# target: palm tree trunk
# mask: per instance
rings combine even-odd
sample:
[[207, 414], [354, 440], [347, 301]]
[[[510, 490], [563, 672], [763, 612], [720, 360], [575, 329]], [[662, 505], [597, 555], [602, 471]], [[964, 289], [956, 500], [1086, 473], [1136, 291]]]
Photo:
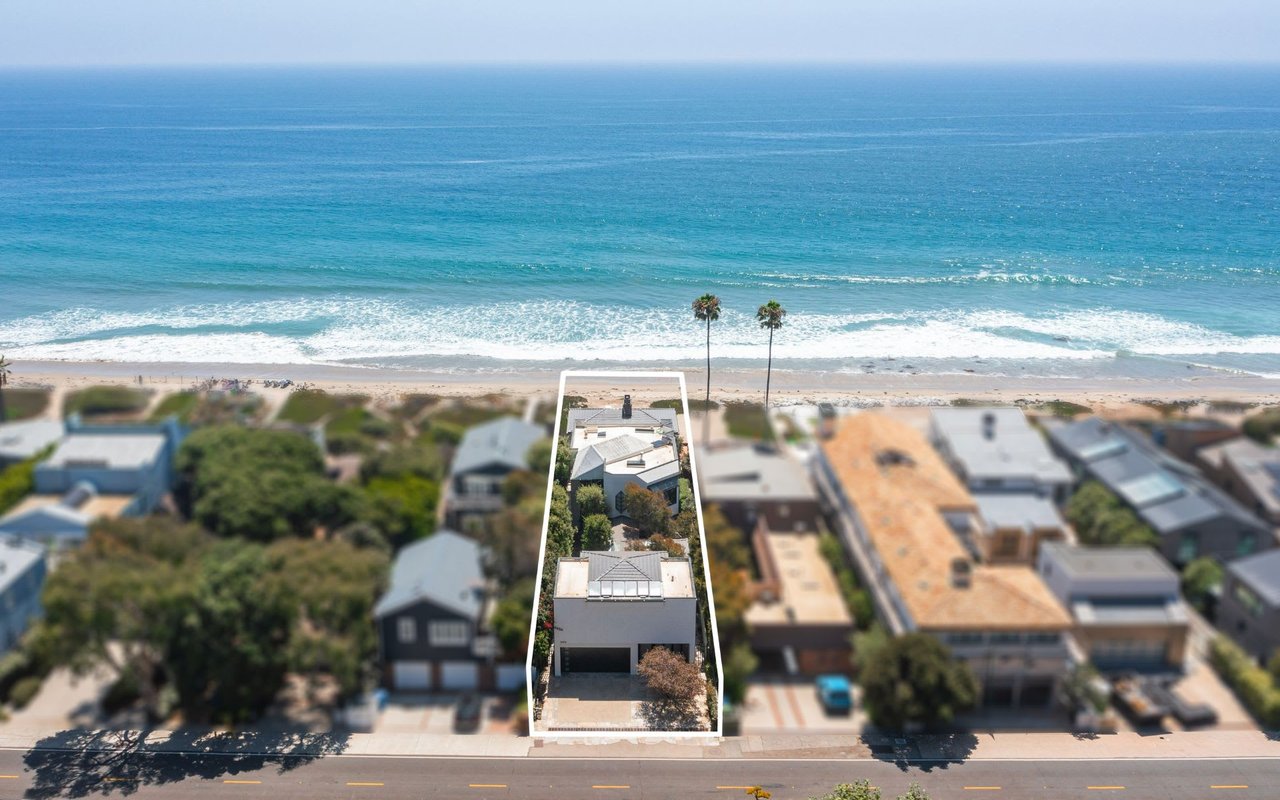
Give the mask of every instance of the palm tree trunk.
[[711, 367], [710, 350], [710, 318], [708, 318], [706, 324], [706, 343], [707, 361], [706, 384], [706, 391], [703, 422], [703, 432], [704, 446], [709, 440], [709, 422], [710, 408], [709, 404], [710, 388]]
[[768, 356], [765, 400], [764, 407], [766, 418], [769, 406], [769, 399], [771, 375], [772, 349], [773, 329], [770, 328], [768, 351]]
[[4, 390], [0, 388], [0, 423], [7, 421], [7, 412], [4, 394]]

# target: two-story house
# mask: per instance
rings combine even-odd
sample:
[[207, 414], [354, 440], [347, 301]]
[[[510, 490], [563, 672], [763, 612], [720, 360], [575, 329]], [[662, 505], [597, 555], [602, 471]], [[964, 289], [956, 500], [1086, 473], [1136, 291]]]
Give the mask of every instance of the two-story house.
[[917, 631], [935, 635], [971, 667], [981, 686], [984, 707], [1046, 707], [1054, 700], [1069, 663], [1068, 638], [1073, 622], [1033, 568], [1024, 564], [980, 564], [963, 542], [978, 511], [966, 488], [921, 433], [909, 425], [881, 412], [863, 412], [839, 419], [831, 436], [822, 441], [813, 463], [815, 481], [828, 512], [871, 593], [879, 616], [893, 635]]
[[38, 544], [17, 539], [0, 541], [0, 655], [16, 645], [33, 621], [42, 616], [41, 595], [47, 571], [46, 549]]
[[603, 487], [609, 517], [623, 516], [623, 490], [630, 483], [664, 495], [671, 515], [679, 513], [679, 479], [681, 472], [677, 419], [675, 409], [634, 409], [629, 395], [625, 395], [621, 408], [569, 409], [566, 434], [575, 455], [570, 478], [574, 483], [598, 483]]
[[483, 550], [474, 540], [452, 531], [442, 529], [430, 537], [402, 548], [393, 563], [390, 586], [374, 607], [385, 684], [396, 690], [410, 692], [471, 690], [477, 688], [518, 689], [525, 684], [524, 664], [497, 664], [498, 644], [486, 626], [491, 609], [490, 594], [483, 572]]
[[1221, 597], [1217, 609], [1217, 622], [1219, 629], [1235, 640], [1247, 652], [1264, 663], [1280, 650], [1280, 549], [1273, 550], [1233, 561], [1225, 566]]
[[545, 429], [539, 425], [524, 422], [514, 417], [504, 417], [471, 427], [467, 430], [455, 451], [446, 490], [445, 504], [447, 525], [464, 530], [470, 519], [496, 512], [502, 508], [501, 486], [510, 472], [528, 468], [528, 454], [533, 445], [546, 436]]

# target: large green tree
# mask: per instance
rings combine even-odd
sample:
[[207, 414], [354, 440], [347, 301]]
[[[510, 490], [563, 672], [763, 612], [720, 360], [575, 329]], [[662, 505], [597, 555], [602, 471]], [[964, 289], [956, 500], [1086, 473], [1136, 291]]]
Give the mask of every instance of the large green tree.
[[642, 532], [648, 535], [659, 534], [668, 535], [672, 528], [672, 519], [667, 500], [663, 494], [646, 488], [638, 484], [628, 483], [624, 488], [622, 494], [622, 511], [635, 522]]
[[583, 519], [582, 532], [582, 551], [608, 551], [612, 545], [612, 527], [608, 517], [602, 514], [594, 514]]
[[575, 492], [575, 498], [579, 513], [583, 517], [607, 513], [607, 506], [603, 490], [599, 484], [590, 483], [579, 485]]
[[977, 702], [978, 685], [968, 666], [954, 658], [946, 647], [933, 635], [916, 632], [894, 638], [871, 654], [861, 672], [864, 700], [872, 720], [877, 726], [892, 730], [902, 730], [909, 722], [928, 726], [951, 723], [958, 714], [973, 707]]
[[1156, 546], [1160, 542], [1157, 534], [1139, 519], [1134, 512], [1100, 482], [1091, 480], [1085, 482], [1066, 505], [1067, 517], [1075, 529], [1082, 544], [1093, 546]]
[[[721, 309], [721, 301], [715, 294], [707, 293], [693, 301], [692, 308], [695, 319], [705, 323], [706, 329], [706, 389], [704, 413], [709, 415], [710, 411], [711, 355], [710, 346], [711, 323], [719, 320]], [[708, 441], [710, 424], [704, 420], [703, 429], [703, 438], [704, 442]]]

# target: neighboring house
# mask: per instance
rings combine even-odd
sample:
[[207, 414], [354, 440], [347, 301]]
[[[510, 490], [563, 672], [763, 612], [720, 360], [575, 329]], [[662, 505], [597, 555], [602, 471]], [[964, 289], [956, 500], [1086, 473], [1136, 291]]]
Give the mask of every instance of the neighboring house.
[[934, 445], [975, 497], [983, 522], [975, 542], [978, 556], [989, 562], [1034, 563], [1040, 544], [1047, 541], [1071, 541], [1074, 537], [1056, 507], [1068, 497], [1074, 479], [1068, 465], [1053, 455], [1043, 437], [1028, 422], [1022, 409], [1014, 407], [992, 408], [949, 408], [932, 410], [930, 433]]
[[831, 437], [822, 442], [813, 464], [820, 495], [873, 597], [879, 615], [894, 635], [917, 631], [935, 635], [971, 667], [982, 688], [982, 704], [986, 707], [1048, 707], [1056, 696], [1068, 662], [1068, 637], [1073, 622], [1031, 566], [978, 564], [964, 542], [976, 523], [977, 507], [967, 490], [922, 434], [910, 426], [879, 412], [862, 412], [840, 419]]
[[1125, 503], [1160, 537], [1160, 551], [1173, 563], [1181, 566], [1200, 556], [1212, 556], [1225, 561], [1275, 547], [1275, 536], [1270, 527], [1235, 500], [1204, 478], [1194, 467], [1161, 451], [1149, 438], [1120, 424], [1094, 417], [1050, 428], [1050, 438], [1056, 450], [1071, 463], [1079, 478], [1098, 480]]
[[468, 519], [500, 510], [503, 505], [501, 486], [512, 471], [528, 469], [527, 456], [532, 446], [547, 435], [542, 426], [524, 422], [514, 417], [505, 417], [468, 428], [454, 454], [445, 502], [447, 524], [464, 529]]
[[1183, 461], [1194, 462], [1197, 451], [1202, 448], [1239, 438], [1241, 434], [1238, 428], [1218, 419], [1206, 417], [1163, 420], [1154, 424], [1151, 433], [1154, 442]]
[[45, 548], [37, 544], [16, 539], [0, 542], [0, 653], [6, 652], [17, 643], [33, 621], [42, 615], [41, 596], [47, 569]]
[[171, 489], [174, 478], [174, 460], [183, 432], [174, 420], [159, 425], [84, 425], [68, 421], [66, 432], [51, 454], [34, 468], [34, 491], [0, 520], [0, 535], [19, 536], [53, 545], [73, 544], [83, 540], [95, 519], [145, 515], [154, 510]]
[[605, 672], [634, 673], [641, 658], [653, 646], [664, 646], [694, 662], [697, 655], [697, 604], [690, 560], [686, 557], [674, 558], [658, 552], [644, 551], [603, 552], [588, 551], [576, 558], [562, 558], [558, 561], [553, 601], [555, 627], [553, 648], [555, 676], [577, 672]]
[[575, 483], [601, 483], [611, 519], [622, 515], [623, 490], [630, 483], [665, 495], [671, 515], [679, 512], [679, 479], [681, 470], [676, 412], [672, 409], [632, 409], [630, 395], [625, 395], [621, 409], [569, 409], [566, 433], [575, 456], [570, 478]]
[[699, 453], [697, 469], [702, 503], [716, 505], [730, 522], [746, 533], [754, 530], [762, 519], [771, 531], [816, 530], [819, 511], [816, 491], [806, 470], [791, 458], [766, 445], [735, 445]]
[[847, 672], [850, 668], [851, 640], [855, 627], [832, 569], [820, 552], [818, 534], [814, 532], [769, 531], [762, 521], [752, 538], [760, 576], [754, 587], [754, 600], [745, 613], [752, 648], [759, 656], [761, 670], [810, 675]]
[[475, 541], [451, 530], [441, 530], [428, 538], [405, 547], [395, 556], [389, 588], [374, 607], [385, 683], [397, 691], [451, 691], [496, 688], [509, 691], [524, 686], [524, 664], [496, 665], [497, 641], [486, 629], [490, 608], [488, 587], [483, 574], [483, 551]]
[[1210, 480], [1272, 526], [1280, 526], [1280, 450], [1264, 446], [1249, 438], [1238, 438], [1204, 447], [1196, 452], [1195, 460]]
[[1217, 609], [1217, 623], [1219, 628], [1238, 643], [1249, 653], [1265, 664], [1280, 648], [1280, 550], [1273, 550], [1238, 560], [1225, 565], [1221, 597]]
[[65, 431], [63, 423], [56, 421], [30, 420], [30, 421], [11, 422], [0, 424], [0, 469], [32, 458], [61, 439]]
[[1071, 612], [1076, 624], [1075, 638], [1091, 663], [1101, 671], [1181, 669], [1185, 659], [1191, 615], [1180, 595], [1180, 577], [1159, 554], [1149, 548], [1089, 548], [1047, 543], [1040, 551], [1037, 568], [1048, 587]]

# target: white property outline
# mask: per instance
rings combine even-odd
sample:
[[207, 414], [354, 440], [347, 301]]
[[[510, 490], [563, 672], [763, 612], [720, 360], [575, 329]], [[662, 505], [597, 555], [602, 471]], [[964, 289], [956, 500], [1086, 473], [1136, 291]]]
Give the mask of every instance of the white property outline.
[[[549, 466], [545, 506], [537, 569], [537, 589], [531, 615], [529, 641], [526, 662], [526, 682], [529, 735], [536, 738], [553, 739], [613, 738], [620, 739], [652, 738], [657, 739], [723, 737], [724, 676], [709, 566], [709, 555], [705, 533], [692, 432], [692, 419], [689, 409], [684, 371], [641, 371], [563, 370], [560, 376], [553, 436], [552, 458]], [[549, 528], [549, 519], [566, 385], [569, 378], [642, 379], [678, 380], [690, 462], [691, 485], [698, 531], [703, 557], [704, 582], [709, 615], [714, 657], [717, 669], [717, 701], [721, 707], [716, 710], [716, 728], [710, 731], [537, 731], [534, 717], [534, 681], [533, 658]]]

